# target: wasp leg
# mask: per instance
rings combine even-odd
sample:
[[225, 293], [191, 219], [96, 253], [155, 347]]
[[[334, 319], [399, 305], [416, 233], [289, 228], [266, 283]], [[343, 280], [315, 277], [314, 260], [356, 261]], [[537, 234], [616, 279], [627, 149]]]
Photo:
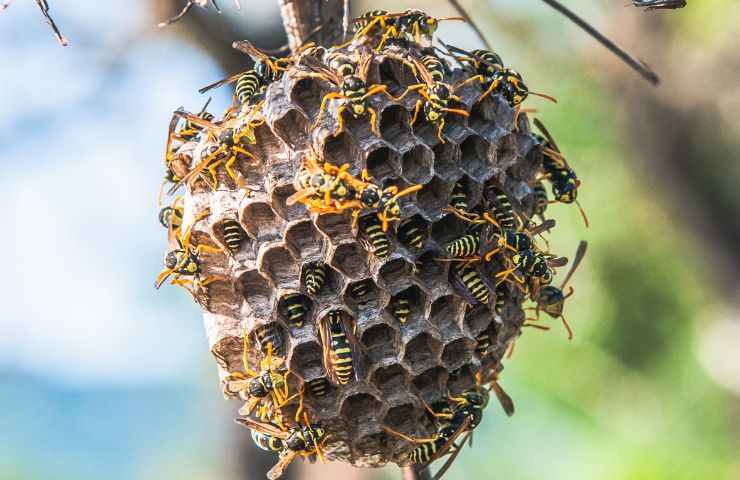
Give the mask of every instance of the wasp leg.
[[402, 100], [406, 95], [414, 91], [416, 91], [422, 89], [426, 87], [426, 84], [421, 83], [419, 84], [411, 85], [407, 87], [407, 89], [398, 97], [393, 98], [397, 101], [398, 101]]
[[439, 124], [437, 134], [438, 139], [439, 139], [442, 144], [446, 143], [442, 135], [445, 124], [445, 120], [446, 119], [442, 118], [439, 120]]
[[411, 121], [411, 126], [415, 125], [419, 113], [422, 105], [422, 101], [420, 100], [421, 99], [417, 100], [414, 112], [414, 114]]
[[337, 128], [332, 134], [333, 138], [337, 136], [344, 131], [344, 127], [343, 112], [347, 109], [347, 105], [343, 103], [337, 110]]
[[418, 444], [424, 443], [437, 441], [438, 437], [418, 438], [414, 438], [397, 431], [383, 425], [383, 429], [387, 432], [397, 436], [411, 443], [420, 443]]
[[[326, 110], [328, 102], [333, 99], [342, 99], [345, 97], [341, 93], [337, 92], [330, 92], [323, 97], [319, 112], [316, 120], [312, 126], [312, 130], [315, 130], [317, 128], [321, 118], [323, 114]], [[306, 76], [314, 76], [309, 74]], [[322, 76], [318, 78], [323, 78]]]
[[376, 110], [372, 107], [368, 107], [368, 111], [370, 115], [370, 117], [371, 131], [378, 137], [382, 136], [381, 135], [379, 129], [378, 120], [378, 116]]

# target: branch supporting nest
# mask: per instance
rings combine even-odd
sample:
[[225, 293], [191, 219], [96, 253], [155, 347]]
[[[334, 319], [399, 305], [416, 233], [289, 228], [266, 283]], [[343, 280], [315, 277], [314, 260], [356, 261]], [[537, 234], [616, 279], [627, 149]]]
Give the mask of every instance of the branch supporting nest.
[[345, 6], [350, 3], [346, 0], [280, 0], [279, 3], [284, 26], [287, 35], [289, 48], [294, 52], [302, 45], [307, 42], [313, 41], [320, 45], [329, 45], [341, 42], [343, 35], [343, 22]]

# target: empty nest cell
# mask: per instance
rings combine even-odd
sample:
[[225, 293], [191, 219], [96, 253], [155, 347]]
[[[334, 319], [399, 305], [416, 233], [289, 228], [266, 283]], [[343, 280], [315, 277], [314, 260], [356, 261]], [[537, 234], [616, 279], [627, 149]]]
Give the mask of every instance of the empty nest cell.
[[292, 350], [287, 362], [290, 370], [303, 378], [308, 378], [312, 375], [315, 375], [323, 371], [323, 355], [321, 345], [315, 341], [307, 341], [293, 346]]
[[403, 258], [398, 257], [388, 261], [379, 268], [377, 280], [378, 284], [385, 287], [391, 287], [396, 283], [404, 280], [411, 273], [413, 266]]
[[399, 340], [398, 332], [389, 326], [383, 323], [378, 323], [362, 331], [360, 340], [365, 349], [366, 356], [373, 364], [377, 364], [385, 360], [395, 358], [398, 350]]
[[389, 105], [381, 111], [380, 122], [380, 128], [381, 137], [392, 143], [396, 144], [411, 133], [410, 120], [410, 116], [408, 111], [399, 105]]
[[350, 214], [347, 212], [342, 213], [338, 213], [322, 214], [317, 216], [315, 222], [316, 226], [326, 237], [330, 242], [335, 243], [344, 239], [353, 237], [352, 232], [352, 227]]
[[448, 275], [449, 263], [439, 259], [443, 256], [442, 252], [434, 250], [429, 250], [419, 256], [415, 264], [415, 273], [417, 278], [425, 285], [435, 285], [445, 281]]
[[279, 236], [284, 222], [278, 217], [272, 209], [269, 203], [261, 200], [249, 200], [242, 211], [241, 223], [249, 236], [258, 241], [262, 242], [276, 238]]
[[319, 81], [311, 78], [303, 78], [294, 83], [290, 95], [294, 105], [300, 107], [311, 120], [315, 121], [319, 112], [323, 96], [323, 90]]
[[287, 248], [281, 245], [275, 245], [267, 248], [261, 256], [259, 270], [267, 275], [271, 278], [274, 285], [285, 288], [293, 286], [297, 287], [296, 282], [298, 278], [298, 267], [293, 257]]
[[272, 287], [267, 280], [256, 270], [250, 270], [242, 273], [237, 282], [238, 288], [251, 308], [254, 315], [261, 318], [269, 317], [273, 309], [273, 291]]
[[442, 361], [446, 368], [453, 370], [460, 367], [469, 362], [476, 345], [474, 341], [465, 337], [460, 337], [446, 344], [442, 353]]
[[359, 437], [376, 433], [378, 426], [376, 420], [376, 414], [381, 410], [383, 405], [381, 401], [369, 393], [359, 393], [348, 397], [343, 401], [340, 409], [342, 416], [349, 422], [355, 437]]
[[287, 221], [307, 216], [306, 215], [306, 208], [301, 202], [297, 202], [289, 206], [287, 204], [287, 199], [296, 192], [295, 188], [292, 182], [286, 182], [277, 185], [271, 192], [271, 202], [274, 212], [282, 218]]
[[422, 332], [412, 339], [406, 344], [405, 352], [403, 361], [409, 368], [413, 372], [421, 372], [435, 365], [438, 357], [442, 348], [442, 344], [428, 333]]
[[357, 243], [353, 241], [338, 245], [330, 254], [329, 261], [330, 265], [346, 276], [352, 279], [356, 279], [364, 277], [368, 275], [367, 262], [368, 256], [364, 249]]
[[408, 372], [399, 364], [395, 363], [384, 367], [379, 368], [372, 374], [372, 382], [383, 394], [385, 398], [389, 398], [403, 394], [408, 391]]
[[430, 404], [439, 399], [447, 397], [447, 390], [446, 386], [448, 379], [448, 371], [444, 368], [440, 366], [435, 366], [416, 375], [412, 382], [425, 401]]
[[409, 86], [417, 83], [415, 76], [408, 65], [398, 59], [386, 56], [379, 64], [379, 68], [380, 82], [388, 86], [388, 92], [397, 97], [401, 95], [406, 89]]
[[430, 310], [429, 319], [432, 324], [436, 326], [441, 333], [443, 338], [450, 338], [459, 334], [460, 330], [457, 326], [456, 321], [460, 308], [460, 301], [453, 295], [445, 295], [436, 299], [432, 304]]
[[[334, 137], [330, 137], [325, 142], [323, 148], [323, 159], [327, 162], [339, 167], [347, 163], [352, 163], [352, 159], [358, 158], [359, 150], [357, 145], [349, 133], [345, 131]], [[359, 168], [351, 168], [351, 173], [355, 176], [358, 172]]]
[[284, 115], [275, 121], [273, 126], [275, 134], [292, 149], [296, 149], [307, 143], [308, 139], [308, 132], [311, 125], [308, 119], [297, 108], [292, 108]]
[[435, 174], [440, 177], [445, 179], [449, 179], [458, 175], [460, 170], [462, 154], [460, 147], [456, 143], [447, 142], [436, 145], [433, 150], [434, 158], [434, 166]]
[[475, 178], [483, 180], [487, 179], [493, 174], [492, 167], [494, 159], [490, 143], [478, 135], [470, 135], [461, 143], [461, 151], [462, 153], [460, 165], [464, 171]]
[[400, 163], [398, 158], [398, 154], [387, 147], [382, 147], [372, 151], [367, 157], [366, 162], [366, 167], [370, 176], [375, 180], [381, 182], [389, 177], [398, 175], [400, 171]]
[[285, 233], [285, 242], [289, 249], [292, 251], [296, 258], [304, 258], [314, 257], [320, 254], [323, 250], [323, 238], [310, 220], [303, 220], [288, 226]]
[[403, 155], [402, 160], [402, 175], [406, 181], [413, 184], [420, 183], [428, 183], [432, 178], [435, 160], [433, 152], [424, 144], [417, 144]]

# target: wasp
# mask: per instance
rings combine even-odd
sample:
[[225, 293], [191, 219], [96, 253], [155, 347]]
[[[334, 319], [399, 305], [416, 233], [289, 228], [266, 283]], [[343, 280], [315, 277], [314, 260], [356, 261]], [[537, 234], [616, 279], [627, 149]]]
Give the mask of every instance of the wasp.
[[687, 6], [687, 0], [632, 0], [632, 5], [638, 8], [643, 8], [647, 11], [663, 9], [678, 9], [683, 8]]
[[317, 295], [321, 290], [326, 282], [327, 272], [327, 268], [326, 264], [320, 262], [316, 262], [307, 265], [304, 269], [303, 282], [303, 286], [309, 295]]
[[261, 351], [266, 354], [270, 351], [279, 352], [283, 344], [281, 333], [274, 323], [267, 323], [257, 327], [254, 332], [255, 338], [260, 346]]
[[354, 118], [362, 118], [369, 115], [370, 129], [376, 136], [380, 136], [377, 111], [369, 104], [369, 99], [378, 94], [383, 94], [392, 100], [396, 100], [387, 90], [387, 85], [377, 84], [368, 87], [366, 82], [369, 69], [372, 62], [372, 55], [364, 56], [356, 67], [349, 57], [341, 57], [343, 63], [332, 62], [333, 66], [339, 70], [329, 69], [311, 56], [304, 64], [312, 71], [302, 74], [306, 77], [318, 78], [332, 84], [339, 91], [329, 92], [323, 97], [317, 118], [313, 125], [312, 130], [317, 128], [330, 100], [337, 100], [341, 101], [336, 113], [337, 128], [331, 135], [336, 136], [344, 131], [344, 112], [348, 111]]
[[571, 286], [568, 293], [564, 295], [563, 290], [580, 264], [586, 252], [587, 246], [587, 242], [581, 241], [578, 248], [570, 269], [559, 287], [547, 285], [540, 289], [534, 299], [537, 305], [536, 309], [537, 317], [539, 317], [539, 312], [543, 311], [553, 318], [560, 318], [568, 333], [568, 340], [573, 339], [573, 333], [563, 314], [565, 300], [573, 294], [574, 290]]
[[452, 241], [445, 246], [445, 250], [448, 255], [453, 258], [463, 258], [475, 256], [478, 252], [480, 245], [480, 236], [477, 234], [467, 234]]
[[399, 13], [391, 13], [381, 10], [369, 12], [354, 20], [355, 25], [361, 26], [354, 36], [354, 40], [361, 39], [371, 34], [375, 27], [379, 27], [382, 37], [375, 49], [380, 51], [388, 39], [405, 39], [409, 38], [419, 44], [424, 40], [430, 43], [440, 21], [465, 21], [464, 17], [447, 17], [435, 18], [418, 9], [410, 9]]
[[552, 280], [554, 274], [553, 267], [560, 267], [567, 263], [567, 259], [563, 257], [556, 257], [553, 255], [539, 252], [534, 249], [515, 253], [512, 257], [513, 266], [496, 274], [496, 278], [503, 278], [496, 285], [500, 285], [509, 275], [513, 275], [517, 283], [521, 284], [525, 281], [512, 273], [518, 269], [527, 278], [535, 282], [537, 286], [542, 285], [548, 285]]
[[404, 246], [419, 250], [423, 248], [425, 239], [425, 233], [416, 221], [411, 220], [400, 225], [398, 229], [398, 238]]
[[500, 94], [511, 107], [517, 107], [530, 95], [538, 96], [557, 104], [556, 98], [546, 94], [530, 90], [524, 82], [522, 75], [518, 72], [510, 68], [504, 66], [500, 56], [494, 52], [486, 50], [477, 50], [470, 52], [449, 45], [443, 44], [455, 59], [465, 68], [474, 75], [457, 84], [456, 89], [460, 89], [463, 85], [473, 82], [479, 82], [484, 92], [478, 99], [478, 103], [491, 94]]
[[486, 330], [484, 330], [475, 338], [476, 342], [475, 352], [480, 356], [478, 357], [483, 357], [487, 355], [491, 344], [490, 338]]
[[183, 198], [178, 196], [170, 206], [166, 206], [160, 209], [158, 216], [160, 224], [168, 230], [170, 237], [179, 234], [183, 221], [184, 211]]
[[544, 185], [542, 181], [536, 181], [536, 182], [533, 188], [534, 202], [534, 207], [533, 214], [538, 216], [542, 219], [544, 219], [544, 214], [546, 210], [549, 203], [548, 195]]
[[420, 60], [412, 59], [416, 71], [421, 78], [421, 83], [408, 86], [405, 92], [395, 100], [402, 100], [409, 92], [417, 91], [422, 98], [417, 99], [411, 125], [415, 125], [423, 105], [425, 119], [429, 122], [437, 126], [437, 136], [441, 143], [446, 143], [442, 136], [447, 114], [452, 113], [466, 117], [470, 114], [464, 109], [449, 108], [450, 101], [461, 102], [460, 98], [453, 94], [454, 88], [443, 81], [445, 74], [442, 64], [437, 58], [429, 55]]
[[244, 372], [231, 372], [225, 379], [225, 392], [230, 395], [236, 395], [246, 401], [245, 405], [239, 410], [239, 415], [250, 415], [258, 405], [262, 404], [258, 417], [265, 419], [268, 412], [268, 407], [265, 402], [268, 397], [272, 400], [272, 406], [279, 408], [289, 402], [293, 397], [289, 397], [287, 375], [281, 368], [285, 362], [283, 358], [273, 356], [272, 344], [268, 346], [266, 356], [260, 363], [260, 371], [255, 371], [249, 368], [247, 357], [247, 338], [246, 333], [243, 337], [244, 344], [242, 362]]
[[372, 280], [367, 279], [356, 283], [350, 286], [350, 293], [353, 298], [358, 300], [364, 298], [370, 291], [371, 287], [373, 284]]
[[224, 242], [229, 251], [234, 254], [239, 251], [243, 239], [242, 230], [237, 220], [229, 218], [223, 221], [223, 228]]
[[554, 201], [567, 204], [574, 203], [576, 204], [587, 228], [589, 225], [589, 221], [583, 209], [577, 199], [577, 195], [581, 182], [577, 177], [575, 172], [569, 165], [557, 146], [553, 138], [540, 120], [535, 118], [533, 122], [537, 128], [541, 131], [544, 137], [540, 136], [540, 146], [543, 156], [542, 164], [545, 177], [549, 180], [551, 184]]
[[493, 216], [501, 229], [506, 230], [516, 230], [521, 226], [521, 222], [514, 212], [511, 201], [502, 189], [494, 185], [488, 185], [485, 191], [485, 195], [491, 203]]
[[461, 181], [457, 181], [454, 185], [452, 191], [449, 206], [457, 210], [463, 211], [467, 211], [469, 206], [468, 203], [468, 195], [464, 186]]
[[[268, 86], [281, 78], [285, 71], [293, 65], [298, 55], [303, 52], [304, 46], [293, 56], [281, 58], [271, 56], [260, 50], [246, 40], [232, 42], [232, 47], [250, 56], [255, 63], [252, 68], [218, 81], [199, 89], [199, 93], [204, 93], [212, 89], [231, 83], [236, 82], [235, 93], [237, 99], [242, 107], [258, 106], [260, 102], [254, 102], [260, 94], [264, 94]], [[304, 47], [309, 47], [314, 44], [309, 44]]]
[[361, 179], [354, 178], [348, 171], [349, 163], [338, 167], [327, 162], [319, 164], [314, 154], [307, 157], [302, 168], [296, 176], [296, 192], [286, 200], [287, 205], [291, 205], [299, 201], [307, 205], [310, 212], [327, 213], [340, 213], [347, 209], [352, 209], [353, 229], [357, 224], [360, 213], [365, 209], [375, 210], [383, 232], [387, 232], [390, 221], [400, 220], [400, 212], [399, 198], [422, 189], [420, 184], [414, 185], [399, 191], [398, 187], [394, 185], [382, 189], [369, 178], [367, 170], [362, 171]]
[[361, 233], [360, 238], [361, 242], [366, 249], [374, 254], [377, 258], [382, 259], [386, 258], [390, 253], [391, 244], [387, 234], [383, 231], [379, 219], [375, 216], [370, 216], [360, 220], [360, 227]]
[[[162, 205], [162, 199], [164, 192], [164, 188], [167, 183], [174, 185], [170, 190], [168, 194], [173, 194], [177, 187], [179, 187], [183, 178], [188, 174], [190, 166], [190, 161], [185, 166], [181, 160], [183, 155], [176, 155], [174, 143], [178, 142], [180, 146], [190, 141], [195, 141], [203, 130], [203, 125], [187, 119], [185, 123], [179, 130], [178, 127], [182, 116], [175, 111], [170, 121], [165, 148], [165, 173], [163, 181], [158, 194], [158, 205]], [[197, 115], [202, 120], [209, 122], [213, 120], [214, 116], [206, 111], [211, 100], [209, 99]]]
[[348, 384], [353, 376], [357, 379], [361, 378], [361, 364], [359, 352], [359, 346], [354, 335], [346, 325], [344, 314], [341, 310], [333, 310], [322, 318], [320, 331], [323, 348], [324, 364], [333, 382], [342, 385]]
[[460, 292], [467, 302], [474, 306], [476, 303], [487, 304], [489, 300], [489, 289], [484, 279], [475, 267], [466, 263], [464, 264], [455, 264], [451, 270], [452, 285]]
[[292, 327], [298, 328], [302, 327], [306, 316], [310, 308], [310, 300], [305, 296], [299, 293], [288, 293], [282, 297], [279, 303], [279, 310], [281, 314]]
[[309, 381], [307, 383], [309, 390], [315, 397], [321, 397], [325, 395], [329, 387], [329, 383], [327, 379], [323, 377], [319, 377]]
[[170, 194], [183, 183], [190, 183], [207, 169], [211, 177], [211, 187], [215, 190], [218, 186], [217, 169], [222, 163], [228, 175], [238, 187], [246, 187], [242, 180], [238, 178], [233, 169], [234, 164], [241, 159], [247, 159], [256, 160], [253, 154], [245, 148], [255, 143], [253, 128], [263, 123], [264, 119], [256, 120], [250, 120], [245, 124], [234, 127], [227, 127], [207, 121], [182, 110], [177, 110], [174, 114], [207, 128], [209, 137], [214, 146], [204, 152], [206, 156], [182, 178], [175, 185], [170, 191]]
[[170, 284], [180, 286], [189, 292], [194, 300], [202, 304], [207, 302], [207, 293], [202, 301], [199, 294], [209, 283], [224, 279], [219, 276], [214, 276], [203, 277], [200, 260], [200, 256], [204, 253], [223, 253], [220, 248], [202, 244], [195, 246], [191, 244], [192, 227], [199, 221], [209, 215], [211, 211], [205, 210], [196, 216], [192, 223], [183, 233], [170, 227], [170, 244], [175, 246], [166, 253], [164, 261], [165, 269], [158, 274], [155, 283], [157, 290], [168, 278], [172, 277]]
[[267, 474], [268, 479], [275, 480], [281, 477], [285, 470], [297, 456], [305, 457], [318, 456], [323, 462], [322, 446], [327, 437], [326, 431], [319, 424], [310, 424], [306, 416], [304, 425], [289, 429], [281, 428], [275, 425], [258, 421], [246, 416], [235, 419], [236, 421], [254, 432], [253, 437], [258, 447], [277, 453], [279, 457], [279, 461]]
[[403, 325], [408, 319], [411, 313], [411, 304], [408, 295], [404, 292], [392, 297], [391, 304], [391, 309], [392, 313], [397, 320]]

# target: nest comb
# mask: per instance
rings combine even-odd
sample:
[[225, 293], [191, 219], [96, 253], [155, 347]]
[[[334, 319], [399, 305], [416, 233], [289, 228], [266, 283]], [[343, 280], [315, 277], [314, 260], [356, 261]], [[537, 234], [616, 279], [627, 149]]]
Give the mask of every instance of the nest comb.
[[[435, 127], [422, 119], [411, 126], [416, 94], [397, 102], [378, 94], [369, 101], [378, 113], [380, 136], [373, 135], [368, 119], [346, 115], [344, 132], [336, 136], [336, 106], [331, 106], [314, 129], [323, 96], [331, 90], [326, 82], [304, 76], [300, 60], [266, 90], [263, 112], [266, 121], [255, 129], [254, 161], [236, 163], [233, 169], [254, 190], [245, 193], [220, 168], [218, 190], [197, 182], [184, 196], [185, 224], [206, 207], [211, 216], [193, 226], [194, 242], [225, 246], [224, 222], [236, 218], [244, 237], [237, 253], [202, 257], [203, 271], [224, 279], [210, 284], [203, 308], [206, 333], [222, 379], [230, 372], [241, 371], [245, 331], [251, 340], [257, 330], [269, 325], [279, 332], [279, 348], [291, 373], [291, 392], [327, 376], [317, 324], [330, 310], [341, 310], [356, 321], [356, 334], [365, 366], [363, 378], [346, 385], [330, 385], [323, 396], [315, 396], [307, 386], [303, 403], [312, 420], [332, 434], [323, 449], [327, 458], [372, 468], [389, 462], [404, 463], [410, 444], [383, 431], [383, 425], [415, 435], [429, 436], [435, 431], [421, 399], [430, 404], [474, 385], [476, 372], [500, 369], [500, 360], [523, 326], [522, 294], [508, 287], [502, 314], [495, 315], [491, 306], [470, 307], [449, 282], [450, 262], [440, 261], [444, 244], [466, 232], [467, 224], [443, 209], [449, 205], [454, 183], [461, 182], [469, 196], [469, 206], [478, 205], [486, 182], [495, 182], [530, 213], [533, 200], [530, 185], [540, 167], [539, 153], [525, 114], [518, 115], [500, 96], [491, 95], [479, 102], [483, 90], [473, 81], [457, 92], [469, 117], [449, 114], [441, 143]], [[423, 185], [420, 191], [402, 199], [401, 221], [392, 223], [388, 233], [392, 252], [382, 260], [367, 252], [354, 233], [350, 214], [313, 214], [300, 203], [289, 205], [286, 201], [295, 191], [295, 176], [310, 150], [337, 167], [348, 162], [353, 175], [364, 169], [380, 184]], [[398, 57], [421, 56], [419, 49], [395, 45], [373, 57], [366, 83], [387, 85], [389, 92], [396, 96], [416, 81], [412, 72]], [[309, 297], [309, 311], [301, 328], [290, 327], [280, 307], [281, 299], [294, 292]], [[319, 261], [328, 265], [325, 285], [316, 295], [308, 294], [301, 279], [306, 267]], [[397, 230], [410, 221], [424, 234], [423, 248], [417, 250], [402, 243]], [[182, 144], [177, 154], [188, 165], [214, 145], [204, 140]], [[400, 294], [409, 299], [412, 311], [404, 324], [391, 313], [391, 301]], [[487, 331], [492, 346], [482, 359], [475, 351], [476, 337]], [[256, 341], [247, 345], [246, 357], [255, 365], [263, 355]], [[361, 282], [367, 289], [360, 299], [352, 293]], [[460, 79], [463, 72], [453, 69], [450, 84]], [[288, 416], [296, 407], [286, 406]]]

